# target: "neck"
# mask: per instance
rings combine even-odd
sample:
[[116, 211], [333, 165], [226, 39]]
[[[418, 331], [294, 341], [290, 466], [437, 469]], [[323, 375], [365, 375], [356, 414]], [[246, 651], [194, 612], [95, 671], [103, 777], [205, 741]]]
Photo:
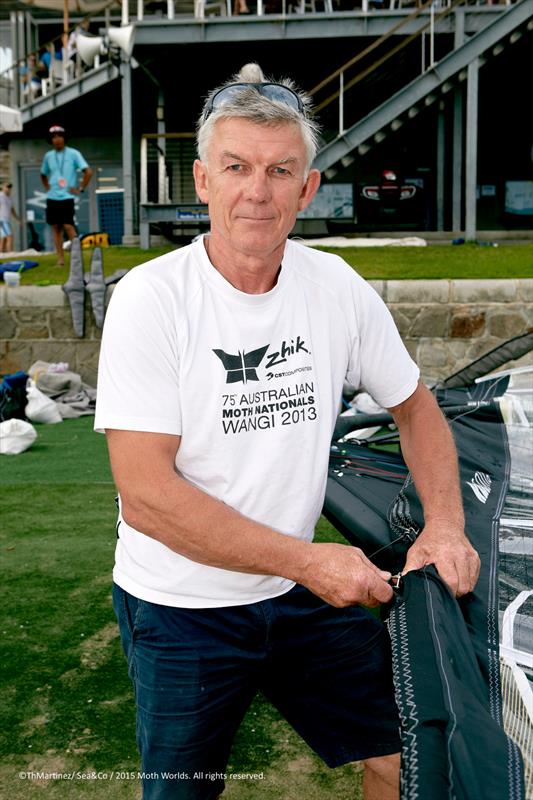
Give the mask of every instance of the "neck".
[[279, 245], [270, 254], [258, 256], [237, 250], [224, 240], [220, 241], [212, 235], [204, 237], [204, 245], [210, 261], [214, 268], [233, 286], [240, 291], [250, 294], [263, 294], [269, 291], [276, 285], [281, 267], [281, 263], [285, 247], [285, 241]]

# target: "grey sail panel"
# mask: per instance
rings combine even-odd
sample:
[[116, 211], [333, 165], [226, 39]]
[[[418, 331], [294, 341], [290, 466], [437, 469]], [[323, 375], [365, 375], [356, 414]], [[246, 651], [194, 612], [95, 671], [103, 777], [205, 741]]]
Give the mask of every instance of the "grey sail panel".
[[[395, 683], [402, 722], [402, 800], [524, 800], [522, 760], [518, 749], [503, 731], [499, 665], [498, 597], [499, 522], [509, 482], [511, 462], [505, 426], [495, 396], [506, 390], [507, 382], [499, 380], [496, 387], [445, 389], [438, 400], [463, 409], [448, 416], [458, 450], [467, 531], [481, 558], [481, 574], [474, 592], [457, 602], [432, 567], [407, 575], [391, 609], [388, 622], [393, 648]], [[396, 572], [401, 571], [409, 545], [423, 527], [423, 513], [418, 497], [400, 454], [385, 454], [363, 445], [336, 442], [332, 451], [324, 512], [354, 544], [360, 545], [378, 566]], [[373, 539], [373, 526], [379, 534]]]

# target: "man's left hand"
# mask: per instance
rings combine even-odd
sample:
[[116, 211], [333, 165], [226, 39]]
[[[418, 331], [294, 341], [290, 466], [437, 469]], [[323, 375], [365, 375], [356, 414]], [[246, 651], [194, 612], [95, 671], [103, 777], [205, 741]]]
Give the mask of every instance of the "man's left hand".
[[471, 592], [475, 586], [479, 575], [480, 565], [480, 560], [477, 552], [470, 543], [460, 527], [445, 521], [433, 521], [427, 523], [417, 540], [408, 551], [406, 562], [402, 574], [414, 570], [419, 569], [426, 565], [434, 564], [440, 576], [447, 584], [454, 596], [459, 597]]

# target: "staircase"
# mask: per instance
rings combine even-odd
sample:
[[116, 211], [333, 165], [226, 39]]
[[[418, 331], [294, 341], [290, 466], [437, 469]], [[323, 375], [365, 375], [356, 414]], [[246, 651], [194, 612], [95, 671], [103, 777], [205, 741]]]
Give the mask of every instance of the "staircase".
[[49, 112], [62, 105], [70, 102], [81, 96], [102, 86], [119, 77], [119, 68], [109, 61], [96, 68], [92, 69], [77, 79], [58, 87], [48, 95], [36, 99], [31, 103], [21, 108], [22, 120], [24, 124], [40, 116]]
[[510, 6], [483, 29], [443, 58], [437, 63], [390, 98], [324, 146], [317, 155], [314, 166], [324, 172], [357, 149], [361, 155], [367, 151], [372, 141], [380, 142], [386, 132], [398, 130], [403, 123], [402, 117], [407, 118], [414, 117], [422, 107], [431, 105], [437, 98], [438, 93], [445, 94], [466, 78], [466, 69], [478, 58], [480, 66], [488, 57], [496, 57], [506, 45], [514, 43], [522, 35], [523, 29], [533, 29], [533, 0], [523, 0], [515, 5]]

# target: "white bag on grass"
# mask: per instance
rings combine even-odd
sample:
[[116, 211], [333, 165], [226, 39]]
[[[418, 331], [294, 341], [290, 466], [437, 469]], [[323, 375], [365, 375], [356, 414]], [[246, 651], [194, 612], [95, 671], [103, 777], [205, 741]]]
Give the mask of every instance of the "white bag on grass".
[[42, 423], [54, 424], [62, 421], [62, 417], [55, 401], [48, 397], [37, 388], [35, 382], [29, 378], [27, 385], [27, 396], [28, 402], [25, 408], [25, 414], [27, 418], [33, 422]]
[[15, 418], [0, 422], [0, 454], [13, 455], [21, 453], [30, 447], [37, 437], [37, 432], [31, 424], [25, 421]]

